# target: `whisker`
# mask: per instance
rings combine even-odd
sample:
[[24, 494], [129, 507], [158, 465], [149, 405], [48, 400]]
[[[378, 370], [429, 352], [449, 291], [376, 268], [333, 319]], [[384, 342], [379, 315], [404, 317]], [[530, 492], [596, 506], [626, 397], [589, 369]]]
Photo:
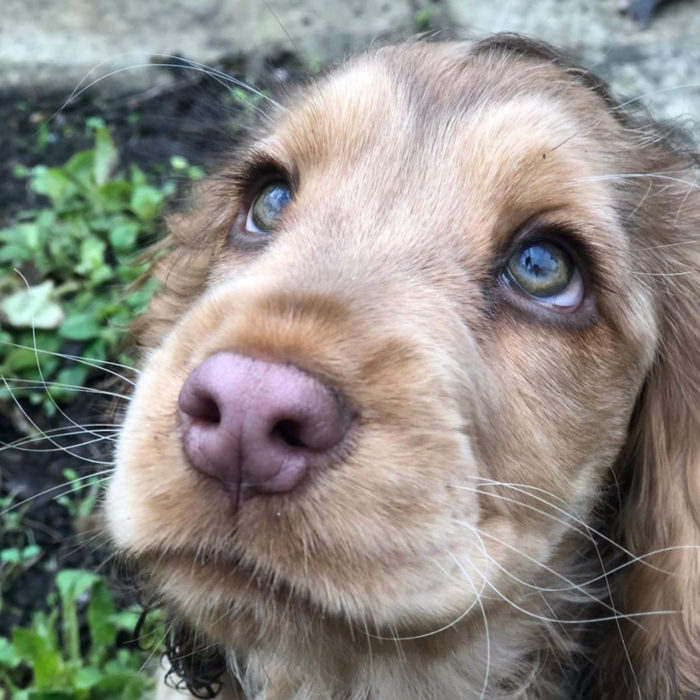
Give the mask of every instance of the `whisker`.
[[284, 107], [269, 96], [250, 85], [220, 70], [192, 60], [166, 53], [156, 53], [151, 55], [157, 58], [168, 59], [182, 63], [160, 62], [138, 63], [114, 69], [87, 82], [90, 75], [110, 60], [132, 56], [132, 52], [117, 55], [104, 60], [87, 72], [59, 109], [48, 118], [47, 123], [52, 120], [72, 102], [88, 90], [103, 81], [122, 73], [143, 68], [166, 68], [170, 70], [187, 70], [207, 76], [228, 90], [232, 86], [239, 87], [267, 101], [278, 109], [286, 111]]
[[453, 620], [446, 624], [440, 627], [425, 633], [407, 636], [403, 635], [397, 636], [393, 635], [388, 637], [367, 633], [374, 639], [384, 641], [409, 641], [427, 638], [441, 633], [455, 626], [469, 614], [478, 603], [479, 598], [483, 592], [485, 585], [485, 581], [481, 588], [476, 594], [476, 598], [469, 607]]
[[104, 366], [106, 365], [121, 368], [139, 375], [141, 371], [134, 367], [110, 361], [62, 353], [16, 343], [5, 341], [0, 341], [0, 344], [21, 349], [31, 350], [36, 353], [49, 355], [81, 363], [102, 371], [115, 377], [133, 386], [136, 385], [134, 381], [115, 371]]
[[656, 90], [633, 97], [622, 102], [616, 106], [609, 109], [613, 112], [623, 110], [629, 105], [639, 101], [647, 101], [648, 99], [667, 92], [688, 89], [692, 89], [700, 87], [700, 83], [687, 83], [665, 88], [660, 88]]
[[674, 177], [660, 173], [618, 173], [614, 174], [593, 175], [575, 179], [571, 181], [577, 183], [597, 182], [612, 181], [630, 179], [656, 179], [685, 185], [692, 189], [700, 189], [700, 184], [680, 178]]
[[[37, 350], [36, 329], [34, 321], [33, 311], [31, 328], [32, 340], [33, 345], [32, 349], [34, 353], [36, 366], [39, 376], [46, 390], [46, 394], [54, 407], [59, 414], [79, 430], [92, 434], [89, 429], [85, 428], [72, 419], [58, 404], [48, 389]], [[15, 273], [21, 278], [31, 296], [32, 291], [27, 279], [21, 271], [15, 269]], [[33, 427], [38, 428], [34, 422], [27, 414], [21, 406], [15, 395], [12, 394], [13, 399]], [[10, 393], [12, 393], [6, 380], [2, 377], [4, 383]], [[61, 446], [51, 438], [47, 438], [58, 447]], [[81, 456], [81, 459], [87, 460], [88, 458]], [[69, 450], [63, 450], [70, 454]], [[100, 463], [107, 464], [105, 461]]]
[[[82, 435], [85, 431], [76, 431], [74, 427], [63, 426], [55, 428], [43, 430], [41, 432], [19, 438], [13, 441], [8, 443], [0, 441], [0, 452], [15, 449], [24, 445], [39, 442], [45, 441], [49, 435], [54, 438], [65, 437], [71, 437], [77, 435]], [[111, 423], [88, 423], [83, 426], [91, 428], [94, 434], [109, 433], [118, 434], [118, 429]]]
[[[98, 437], [64, 446], [47, 448], [32, 448], [19, 446], [15, 445], [12, 449], [19, 452], [36, 453], [45, 453], [66, 452], [66, 450], [80, 449], [88, 445], [94, 444], [106, 441], [114, 442], [115, 438], [112, 436], [103, 435], [105, 436]], [[0, 447], [1, 452], [6, 447]]]
[[[32, 496], [15, 503], [0, 512], [0, 517], [42, 497], [61, 489], [64, 489], [67, 494], [73, 491], [72, 485], [76, 483], [97, 477], [104, 477], [104, 480], [113, 473], [113, 469], [106, 469], [82, 476], [67, 482], [62, 483], [44, 490]], [[83, 486], [79, 486], [78, 489], [83, 488]], [[57, 494], [59, 496], [64, 494]]]
[[42, 389], [48, 387], [68, 389], [76, 393], [86, 393], [116, 398], [120, 400], [127, 401], [131, 400], [130, 396], [93, 387], [50, 381], [33, 380], [20, 378], [5, 378], [7, 382], [15, 384], [15, 389]]
[[[487, 585], [496, 595], [510, 606], [528, 616], [543, 622], [549, 622], [561, 624], [582, 625], [582, 624], [606, 622], [616, 620], [626, 620], [633, 621], [640, 618], [651, 617], [663, 615], [672, 615], [679, 614], [683, 611], [677, 610], [665, 610], [647, 611], [635, 613], [622, 613], [614, 615], [592, 618], [564, 619], [539, 615], [522, 607], [502, 593], [493, 583], [487, 580]], [[458, 522], [477, 534], [476, 529], [470, 524], [459, 520]], [[483, 577], [482, 573], [476, 566], [472, 565], [474, 569], [479, 575]], [[489, 554], [485, 555], [492, 560]]]
[[[51, 435], [45, 435], [45, 439], [64, 452], [74, 457], [78, 460], [92, 464], [103, 466], [113, 464], [109, 461], [97, 460], [72, 452], [70, 448], [65, 447], [57, 443]], [[38, 433], [42, 432], [40, 428], [22, 406], [4, 377], [0, 375], [0, 379], [8, 391], [16, 406], [23, 416], [28, 422]], [[71, 419], [68, 419], [74, 426], [79, 428], [81, 433], [93, 434], [89, 430], [85, 430]], [[101, 437], [98, 433], [96, 436]]]
[[[482, 600], [482, 595], [486, 582], [486, 578], [482, 576], [483, 584], [481, 590], [477, 593], [472, 577], [467, 572], [462, 565], [451, 552], [447, 552], [467, 579], [474, 591], [481, 611], [484, 624], [485, 640], [485, 645], [486, 667], [484, 680], [480, 696], [480, 700], [486, 697], [485, 695], [488, 688], [488, 681], [490, 672], [491, 660], [490, 634], [487, 616]], [[480, 543], [485, 554], [486, 553], [482, 542]]]
[[[523, 489], [529, 489], [549, 496], [565, 504], [562, 499], [551, 492], [531, 485], [496, 481], [475, 476], [474, 479], [484, 482], [484, 486], [499, 486], [512, 489], [544, 504], [582, 526], [586, 532], [574, 527], [569, 523], [556, 518], [547, 512], [525, 503], [491, 492], [482, 492], [485, 496], [499, 498], [531, 510], [545, 516], [554, 518], [557, 522], [574, 530], [591, 541], [591, 533], [630, 557], [634, 558], [638, 556], [603, 533], [588, 524], [568, 511], [558, 507], [542, 498], [530, 493]], [[666, 574], [672, 573], [643, 561], [642, 563], [654, 570]], [[471, 489], [475, 488], [462, 485], [458, 485], [454, 488]]]
[[[499, 538], [479, 528], [475, 528], [481, 536], [497, 542], [509, 550], [514, 552], [551, 574], [569, 584], [567, 587], [545, 587], [532, 584], [526, 581], [509, 571], [493, 558], [485, 551], [485, 555], [496, 567], [510, 578], [514, 580], [528, 588], [538, 591], [539, 593], [556, 592], [563, 592], [569, 590], [577, 590], [592, 602], [599, 604], [616, 614], [622, 614], [611, 605], [600, 599], [590, 592], [585, 590], [585, 584], [578, 584], [572, 581], [560, 572], [529, 555]], [[462, 521], [455, 521], [459, 524], [471, 528], [472, 526]]]

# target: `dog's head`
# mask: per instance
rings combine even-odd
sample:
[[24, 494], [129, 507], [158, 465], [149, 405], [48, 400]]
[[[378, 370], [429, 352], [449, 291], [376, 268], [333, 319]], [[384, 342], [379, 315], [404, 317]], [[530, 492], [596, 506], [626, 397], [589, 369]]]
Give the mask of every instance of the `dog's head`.
[[[700, 687], [697, 666], [700, 583], [698, 521], [698, 335], [700, 198], [691, 163], [652, 127], [641, 127], [620, 112], [602, 84], [546, 48], [507, 36], [476, 44], [413, 44], [380, 50], [358, 58], [273, 111], [268, 127], [203, 188], [198, 209], [172, 221], [172, 252], [157, 264], [164, 287], [139, 328], [148, 352], [123, 428], [106, 508], [116, 546], [136, 558], [171, 608], [207, 637], [238, 653], [286, 687], [333, 688], [371, 667], [382, 680], [366, 680], [369, 690], [429, 675], [434, 661], [451, 688], [508, 687], [507, 678], [523, 683], [522, 667], [546, 649], [543, 620], [617, 619], [608, 644], [631, 661], [621, 672], [656, 696]], [[606, 558], [582, 553], [598, 521], [596, 508], [614, 472], [622, 485], [612, 500], [618, 551], [646, 558], [608, 577]]]

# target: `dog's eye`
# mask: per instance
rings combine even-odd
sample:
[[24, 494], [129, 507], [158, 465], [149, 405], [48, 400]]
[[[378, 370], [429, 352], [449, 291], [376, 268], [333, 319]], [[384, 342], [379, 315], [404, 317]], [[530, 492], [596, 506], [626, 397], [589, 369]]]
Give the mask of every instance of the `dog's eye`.
[[284, 210], [292, 200], [291, 188], [285, 182], [274, 182], [263, 188], [253, 201], [248, 212], [246, 223], [247, 231], [260, 234], [268, 234], [276, 229]]
[[516, 286], [533, 300], [538, 303], [556, 310], [571, 311], [577, 309], [583, 298], [583, 283], [580, 272], [568, 252], [556, 244], [546, 241], [539, 241], [524, 244], [507, 260], [506, 275], [508, 281]]

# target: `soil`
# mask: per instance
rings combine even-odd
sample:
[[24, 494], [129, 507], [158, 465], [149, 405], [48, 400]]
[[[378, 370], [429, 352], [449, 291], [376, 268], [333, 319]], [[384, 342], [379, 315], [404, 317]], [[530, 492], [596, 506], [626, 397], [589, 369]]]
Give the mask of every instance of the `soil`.
[[[175, 65], [155, 87], [141, 93], [109, 98], [95, 94], [83, 94], [66, 104], [66, 94], [38, 95], [15, 92], [0, 94], [0, 124], [4, 125], [0, 141], [0, 227], [8, 225], [20, 211], [44, 206], [44, 200], [26, 187], [26, 180], [13, 175], [16, 166], [63, 165], [73, 153], [92, 146], [90, 133], [85, 126], [88, 117], [100, 116], [107, 124], [119, 150], [122, 169], [134, 163], [147, 172], [154, 172], [174, 155], [183, 156], [192, 164], [210, 169], [228, 155], [254, 117], [254, 109], [217, 79]], [[41, 554], [33, 561], [19, 568], [0, 563], [0, 592], [2, 596], [0, 636], [9, 635], [13, 626], [27, 626], [35, 610], [43, 608], [57, 572], [64, 567], [97, 570], [106, 558], [106, 549], [95, 542], [95, 533], [100, 527], [93, 521], [78, 523], [56, 497], [70, 491], [63, 470], [74, 469], [81, 477], [105, 467], [95, 463], [111, 459], [108, 439], [71, 452], [52, 449], [57, 446], [45, 440], [24, 446], [46, 451], [1, 448], [25, 437], [17, 430], [17, 410], [0, 404], [0, 499], [12, 495], [15, 502], [28, 501], [14, 511], [19, 525], [15, 529], [0, 508], [0, 549], [38, 544]], [[273, 92], [285, 91], [305, 76], [292, 56], [285, 54], [268, 60], [264, 66], [251, 66], [235, 56], [214, 67]], [[22, 406], [43, 431], [89, 422], [110, 422], [112, 411], [107, 403], [98, 401], [89, 393], [69, 407], [67, 414], [48, 419], [27, 404]], [[74, 436], [59, 441], [65, 446], [84, 438]], [[99, 388], [104, 379], [96, 375], [92, 386]], [[79, 355], [80, 347], [69, 347], [63, 351]], [[78, 453], [94, 462], [81, 461]]]

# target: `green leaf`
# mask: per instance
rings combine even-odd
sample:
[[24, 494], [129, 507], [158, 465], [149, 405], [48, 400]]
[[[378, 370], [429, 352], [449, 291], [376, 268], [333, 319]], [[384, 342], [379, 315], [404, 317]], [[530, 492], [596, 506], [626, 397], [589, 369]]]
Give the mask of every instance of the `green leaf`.
[[71, 605], [74, 605], [78, 598], [88, 591], [96, 582], [100, 580], [97, 575], [89, 571], [74, 569], [64, 569], [57, 574], [56, 583], [60, 596]]
[[185, 170], [188, 166], [188, 161], [184, 157], [176, 155], [172, 155], [170, 159], [170, 164], [172, 169], [176, 171], [180, 171]]
[[109, 240], [112, 246], [119, 252], [124, 252], [134, 248], [137, 240], [140, 228], [136, 222], [130, 221], [123, 221], [112, 228], [109, 233]]
[[98, 286], [111, 279], [115, 276], [112, 267], [106, 264], [103, 264], [93, 270], [90, 274], [90, 280], [94, 286]]
[[147, 185], [140, 185], [135, 187], [131, 195], [130, 208], [142, 221], [151, 221], [160, 209], [164, 198], [162, 193], [154, 187]]
[[104, 255], [106, 248], [106, 243], [102, 240], [93, 236], [82, 241], [80, 248], [80, 263], [75, 267], [76, 272], [87, 276], [92, 272], [102, 267], [104, 263]]
[[21, 550], [15, 546], [11, 548], [6, 548], [0, 551], [0, 562], [8, 564], [15, 565], [19, 564], [21, 560]]
[[95, 688], [96, 693], [105, 694], [100, 696], [115, 697], [124, 700], [138, 700], [148, 696], [154, 685], [153, 679], [135, 669], [124, 668], [115, 663], [111, 663], [106, 666], [104, 676]]
[[126, 285], [137, 280], [141, 277], [148, 271], [149, 265], [145, 265], [143, 264], [139, 265], [133, 264], [128, 265], [124, 264], [117, 267], [117, 278]]
[[192, 180], [200, 180], [205, 177], [205, 173], [204, 169], [198, 166], [190, 166], [187, 171], [187, 176]]
[[64, 318], [64, 313], [60, 305], [53, 300], [54, 284], [50, 279], [42, 284], [16, 291], [4, 299], [0, 305], [0, 310], [10, 325], [19, 328], [31, 328], [50, 329], [57, 328], [62, 322]]
[[103, 582], [95, 584], [87, 612], [87, 617], [93, 648], [93, 653], [100, 655], [104, 653], [107, 647], [115, 642], [118, 627], [111, 617], [117, 612], [111, 594]]
[[55, 579], [61, 600], [61, 605], [63, 629], [63, 642], [69, 658], [72, 662], [77, 664], [80, 660], [80, 637], [76, 606], [80, 598], [90, 590], [99, 577], [91, 572], [79, 570], [66, 569], [60, 572]]
[[99, 337], [102, 330], [101, 326], [96, 320], [92, 314], [86, 313], [72, 315], [61, 324], [58, 330], [60, 337], [70, 340], [84, 341]]
[[47, 689], [55, 685], [56, 681], [62, 674], [62, 661], [54, 639], [50, 635], [42, 634], [42, 629], [29, 629], [15, 628], [12, 640], [17, 655], [33, 669], [35, 682], [39, 689]]
[[[41, 228], [36, 221], [20, 223], [12, 227], [0, 230], [0, 241], [4, 244], [0, 251], [0, 263], [8, 262], [18, 259], [21, 261], [29, 260], [34, 252], [38, 252], [44, 244], [45, 240], [45, 235]], [[7, 252], [9, 248], [15, 249], [16, 253]]]
[[54, 206], [60, 208], [64, 206], [70, 199], [76, 196], [80, 188], [63, 170], [56, 168], [48, 168], [44, 166], [36, 166], [33, 170], [31, 182], [31, 187], [35, 192], [45, 195], [49, 197]]
[[152, 277], [144, 281], [142, 285], [128, 296], [125, 301], [129, 308], [138, 314], [144, 311], [148, 303], [160, 286], [159, 280]]
[[7, 638], [3, 637], [0, 637], [0, 665], [10, 669], [13, 669], [17, 667], [21, 661], [21, 657]]
[[99, 116], [90, 116], [85, 119], [86, 135], [89, 134], [89, 130], [94, 129], [98, 129], [105, 126], [105, 123], [103, 118]]
[[28, 545], [27, 547], [19, 548], [15, 547], [11, 548], [6, 548], [0, 551], [0, 561], [14, 565], [18, 565], [26, 563], [41, 553], [41, 548], [37, 545]]
[[84, 354], [84, 357], [99, 361], [107, 359], [107, 349], [103, 339], [98, 339], [91, 342], [87, 347]]
[[[55, 357], [47, 356], [40, 353], [37, 354], [31, 347], [22, 347], [20, 348], [12, 348], [8, 350], [1, 367], [2, 374], [6, 376], [14, 376], [18, 374], [22, 374], [23, 378], [34, 379], [40, 379], [37, 369], [37, 361], [41, 364], [42, 370], [45, 375], [49, 375], [55, 369], [57, 361]], [[43, 344], [37, 343], [43, 347]], [[31, 338], [29, 343], [31, 346]]]
[[68, 481], [72, 481], [78, 478], [78, 473], [74, 469], [70, 468], [63, 468], [62, 473], [63, 477]]
[[0, 265], [8, 263], [14, 267], [19, 267], [23, 263], [27, 261], [31, 258], [31, 252], [26, 247], [18, 245], [11, 245], [4, 244], [0, 250]]
[[76, 192], [85, 197], [95, 185], [94, 178], [94, 151], [91, 149], [75, 153], [64, 166], [62, 170], [76, 182]]
[[88, 666], [78, 669], [73, 678], [73, 685], [78, 690], [88, 690], [99, 684], [103, 676], [103, 672], [97, 668]]
[[68, 401], [74, 398], [79, 388], [85, 385], [87, 377], [89, 373], [89, 367], [82, 365], [65, 368], [59, 371], [54, 382], [48, 384], [48, 393], [53, 400], [59, 402], [64, 401]]
[[95, 183], [99, 186], [104, 185], [109, 179], [118, 161], [118, 152], [115, 146], [109, 131], [105, 126], [99, 126], [95, 132], [95, 140], [93, 174]]
[[79, 387], [84, 386], [85, 382], [90, 370], [89, 366], [82, 364], [80, 364], [75, 366], [62, 369], [56, 377], [56, 382], [60, 384], [64, 384]]
[[143, 171], [136, 165], [132, 164], [130, 168], [131, 183], [135, 186], [138, 186], [147, 184], [147, 180], [145, 175]]
[[101, 205], [105, 212], [114, 213], [119, 213], [123, 212], [129, 208], [131, 195], [133, 190], [132, 184], [124, 180], [111, 180], [100, 187], [98, 191], [98, 195], [100, 199]]
[[50, 130], [49, 126], [47, 122], [42, 122], [39, 127], [37, 135], [37, 141], [36, 145], [35, 150], [40, 153], [45, 150], [47, 145], [51, 142], [53, 135]]

